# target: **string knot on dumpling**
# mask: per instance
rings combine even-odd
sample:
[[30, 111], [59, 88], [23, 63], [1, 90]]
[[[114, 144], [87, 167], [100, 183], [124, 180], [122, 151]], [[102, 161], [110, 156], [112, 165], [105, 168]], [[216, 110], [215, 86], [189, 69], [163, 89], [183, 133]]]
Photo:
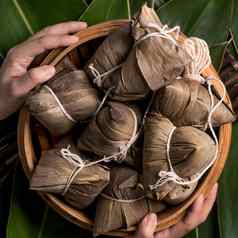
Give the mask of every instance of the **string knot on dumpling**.
[[[147, 28], [151, 28], [156, 30], [156, 32], [152, 32], [147, 34], [135, 43], [135, 47], [143, 41], [151, 37], [160, 37], [169, 40], [175, 45], [177, 46], [177, 39], [179, 35], [180, 31], [180, 27], [178, 26], [172, 27], [174, 28], [169, 28], [168, 25], [160, 26], [159, 24], [153, 23], [147, 23], [149, 24], [144, 27]], [[175, 37], [172, 36], [172, 33], [175, 33]]]
[[184, 45], [187, 51], [191, 56], [193, 60], [188, 64], [185, 67], [185, 69], [183, 77], [189, 79], [198, 81], [202, 83], [206, 83], [206, 80], [201, 74], [205, 69], [211, 65], [211, 59], [208, 45], [207, 45], [206, 41], [196, 37], [192, 37], [187, 39], [186, 38]]

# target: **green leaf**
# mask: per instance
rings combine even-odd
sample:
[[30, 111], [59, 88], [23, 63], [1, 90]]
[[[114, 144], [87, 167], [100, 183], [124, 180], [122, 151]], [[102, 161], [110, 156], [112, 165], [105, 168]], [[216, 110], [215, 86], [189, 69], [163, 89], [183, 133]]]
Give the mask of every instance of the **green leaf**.
[[217, 238], [219, 237], [218, 232], [218, 225], [217, 210], [215, 205], [211, 213], [210, 213], [208, 218], [204, 223], [194, 230], [188, 234], [185, 238]]
[[1, 193], [0, 200], [0, 237], [3, 238], [1, 237], [6, 237], [6, 234], [5, 234], [7, 222], [9, 211], [10, 201], [11, 193], [11, 189], [8, 188], [11, 187], [12, 180], [12, 176], [10, 176], [8, 180], [3, 183], [5, 184], [1, 184], [0, 189], [0, 195]]
[[28, 29], [28, 28], [19, 11], [17, 7], [16, 6], [14, 1], [5, 0], [1, 0], [3, 1], [0, 1], [0, 15], [5, 17], [1, 17], [0, 26], [0, 51], [3, 56], [9, 48], [12, 47], [29, 36], [31, 35], [31, 29]]
[[198, 231], [198, 237], [201, 238], [217, 238], [219, 237], [218, 230], [218, 221], [217, 212], [217, 208], [216, 204], [213, 208], [213, 209], [209, 215], [208, 219], [203, 224], [199, 226]]
[[[115, 0], [94, 0], [89, 6], [87, 9], [80, 18], [80, 20], [86, 21], [89, 25], [91, 25], [108, 20], [119, 19], [128, 19], [130, 15], [130, 11], [128, 8], [128, 0], [119, 0], [121, 1]], [[97, 14], [94, 13], [97, 12]]]
[[227, 163], [220, 182], [219, 192], [218, 207], [219, 228], [220, 236], [222, 238], [237, 238], [238, 230], [238, 205], [237, 200], [238, 188], [237, 184], [238, 176], [237, 172], [238, 164], [237, 156], [238, 140], [238, 123], [233, 128], [233, 141], [230, 154], [229, 159]]
[[161, 18], [163, 22], [168, 24], [172, 26], [177, 25], [181, 26], [182, 31], [189, 36], [195, 36], [200, 37], [206, 40], [211, 48], [211, 52], [214, 64], [218, 69], [223, 51], [225, 46], [221, 47], [214, 48], [214, 46], [226, 41], [228, 36], [231, 19], [231, 14], [233, 7], [233, 0], [201, 0], [197, 1], [185, 0], [173, 0], [164, 5], [159, 9], [159, 13]]
[[7, 229], [7, 238], [56, 238], [71, 238], [82, 237], [86, 238], [91, 236], [89, 232], [83, 230], [62, 218], [46, 205], [35, 192], [29, 191], [28, 186], [28, 182], [23, 174], [19, 168], [15, 174], [15, 178], [12, 187], [11, 203], [10, 212]]
[[48, 25], [51, 25], [59, 22], [73, 20], [77, 19], [84, 11], [88, 6], [89, 1], [81, 0], [50, 0], [52, 1], [44, 0], [39, 1], [25, 0], [0, 0], [0, 15], [4, 17], [2, 17], [0, 23], [0, 54], [4, 55], [9, 48], [12, 47], [25, 39], [35, 32]]
[[184, 237], [186, 238], [199, 238], [198, 231], [198, 229], [194, 229], [194, 230], [189, 233], [189, 234]]

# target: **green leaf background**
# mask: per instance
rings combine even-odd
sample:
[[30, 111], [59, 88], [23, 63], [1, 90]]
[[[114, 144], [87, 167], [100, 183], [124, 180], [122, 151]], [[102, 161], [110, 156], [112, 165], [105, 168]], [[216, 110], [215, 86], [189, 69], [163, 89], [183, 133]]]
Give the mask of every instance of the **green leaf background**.
[[[87, 21], [90, 25], [107, 20], [123, 18], [130, 18], [145, 1], [141, 0], [45, 0], [38, 1], [31, 0], [0, 0], [0, 13], [1, 17], [0, 26], [0, 58], [4, 56], [10, 48], [21, 42], [45, 26], [54, 24], [59, 22], [78, 19]], [[219, 70], [223, 57], [225, 47], [232, 43], [237, 54], [238, 38], [238, 1], [233, 0], [156, 0], [148, 3], [154, 4], [163, 22], [171, 26], [177, 25], [181, 26], [182, 31], [189, 36], [196, 36], [204, 38], [208, 43], [210, 47], [214, 64]], [[10, 200], [10, 209], [7, 226], [6, 238], [53, 238], [57, 237], [62, 238], [91, 237], [91, 234], [71, 224], [60, 217], [51, 209], [47, 207], [35, 193], [28, 190], [28, 183], [20, 169], [17, 169], [12, 180], [10, 179], [1, 190], [0, 203], [0, 237], [5, 237], [5, 234], [1, 232], [6, 223], [8, 210]], [[217, 203], [206, 222], [188, 235], [189, 238], [238, 238], [238, 205], [237, 201], [238, 187], [237, 183], [238, 175], [237, 171], [238, 163], [236, 149], [238, 145], [238, 127], [236, 124], [233, 131], [233, 144], [231, 150], [230, 157], [224, 172], [220, 180], [219, 195]], [[231, 42], [227, 42], [229, 34], [233, 37]]]

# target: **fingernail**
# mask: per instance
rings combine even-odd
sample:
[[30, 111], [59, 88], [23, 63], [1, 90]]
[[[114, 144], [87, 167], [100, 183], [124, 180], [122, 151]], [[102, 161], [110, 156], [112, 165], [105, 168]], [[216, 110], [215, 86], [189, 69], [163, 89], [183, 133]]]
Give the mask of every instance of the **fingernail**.
[[152, 213], [148, 215], [147, 216], [147, 220], [146, 221], [147, 225], [153, 225], [157, 224], [157, 215], [153, 213]]
[[216, 183], [213, 188], [213, 192], [216, 192], [217, 194], [218, 188], [218, 183]]
[[81, 26], [84, 28], [88, 26], [86, 22], [80, 22]]

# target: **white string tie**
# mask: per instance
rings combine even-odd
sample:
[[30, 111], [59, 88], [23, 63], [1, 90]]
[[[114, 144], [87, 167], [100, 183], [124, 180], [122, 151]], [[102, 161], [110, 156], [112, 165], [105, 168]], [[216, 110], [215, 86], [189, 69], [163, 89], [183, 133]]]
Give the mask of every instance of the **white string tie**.
[[195, 174], [193, 179], [188, 179], [182, 178], [178, 175], [176, 173], [173, 168], [169, 152], [170, 152], [170, 147], [172, 136], [176, 128], [176, 127], [172, 128], [172, 129], [169, 135], [167, 143], [167, 158], [169, 166], [169, 171], [160, 171], [158, 175], [160, 177], [158, 181], [153, 185], [149, 185], [149, 189], [153, 190], [169, 182], [173, 182], [179, 185], [190, 185], [195, 183], [199, 181], [206, 172], [210, 169], [217, 159], [218, 158], [219, 148], [219, 142], [216, 134], [212, 125], [212, 118], [213, 114], [217, 109], [223, 102], [225, 98], [226, 94], [226, 89], [224, 85], [221, 81], [218, 82], [220, 82], [223, 89], [223, 93], [222, 97], [216, 105], [215, 106], [214, 100], [214, 96], [212, 90], [212, 85], [210, 81], [214, 78], [210, 76], [205, 80], [208, 85], [208, 91], [211, 99], [211, 103], [210, 110], [208, 118], [208, 125], [214, 139], [216, 148], [215, 155], [214, 157], [206, 167], [199, 173]]
[[74, 123], [78, 123], [77, 122], [66, 110], [63, 105], [60, 101], [56, 94], [54, 92], [49, 86], [45, 85], [43, 85], [43, 89], [44, 88], [53, 96], [59, 107], [68, 120], [69, 120]]
[[116, 66], [106, 72], [101, 74], [95, 67], [93, 63], [88, 66], [90, 70], [94, 77], [93, 82], [95, 84], [99, 87], [102, 87], [103, 81], [103, 79], [107, 76], [108, 76], [122, 67], [122, 64]]
[[[154, 23], [150, 23], [144, 27], [151, 28], [153, 28], [159, 32], [155, 32], [149, 33], [147, 34], [136, 42], [135, 45], [136, 46], [145, 40], [151, 37], [160, 37], [171, 41], [174, 45], [178, 46], [176, 39], [177, 39], [180, 32], [180, 27], [178, 26], [172, 27], [174, 28], [169, 28], [168, 25], [164, 25], [162, 28], [160, 25]], [[172, 33], [176, 32], [176, 36], [175, 38], [170, 34]]]
[[132, 144], [135, 142], [139, 135], [139, 133], [137, 133], [138, 122], [137, 121], [137, 117], [135, 113], [131, 108], [130, 110], [134, 118], [135, 124], [134, 126], [132, 135], [130, 139], [126, 144], [121, 146], [118, 153], [116, 153], [110, 156], [105, 156], [101, 159], [93, 162], [89, 162], [85, 160], [84, 160], [77, 154], [72, 153], [70, 150], [70, 145], [66, 148], [61, 149], [61, 156], [70, 163], [74, 165], [76, 167], [75, 168], [67, 181], [65, 188], [62, 194], [64, 196], [67, 192], [69, 188], [73, 181], [80, 171], [86, 167], [89, 167], [100, 163], [103, 162], [107, 163], [112, 161], [112, 160], [120, 162], [124, 160], [125, 160], [128, 151]]

